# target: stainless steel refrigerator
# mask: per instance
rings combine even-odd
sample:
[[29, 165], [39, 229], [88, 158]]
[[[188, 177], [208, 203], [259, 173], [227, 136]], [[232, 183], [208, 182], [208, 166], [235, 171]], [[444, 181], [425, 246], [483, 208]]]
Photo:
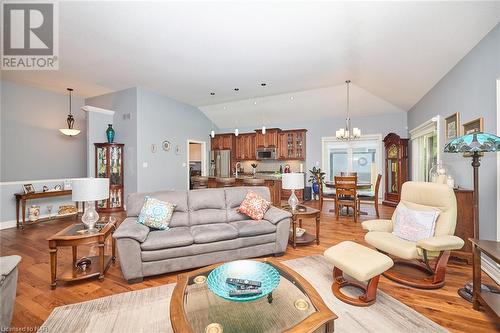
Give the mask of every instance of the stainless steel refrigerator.
[[213, 150], [210, 154], [211, 161], [210, 170], [210, 175], [218, 177], [231, 177], [231, 150]]

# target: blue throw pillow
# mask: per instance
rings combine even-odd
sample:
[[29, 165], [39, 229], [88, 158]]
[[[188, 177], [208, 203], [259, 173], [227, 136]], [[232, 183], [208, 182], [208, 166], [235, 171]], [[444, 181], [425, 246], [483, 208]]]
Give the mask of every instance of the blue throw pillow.
[[151, 228], [162, 230], [169, 230], [169, 224], [172, 218], [173, 213], [175, 209], [176, 205], [171, 203], [162, 201], [151, 197], [146, 197], [144, 204], [138, 217], [138, 223], [142, 224]]

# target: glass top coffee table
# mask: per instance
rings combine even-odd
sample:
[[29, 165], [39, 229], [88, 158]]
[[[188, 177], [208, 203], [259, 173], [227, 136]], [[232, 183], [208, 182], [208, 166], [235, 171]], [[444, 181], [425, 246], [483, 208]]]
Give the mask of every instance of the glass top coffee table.
[[268, 296], [253, 301], [243, 302], [230, 301], [216, 295], [207, 287], [207, 278], [211, 271], [222, 264], [217, 264], [194, 271], [178, 275], [178, 282], [173, 292], [170, 308], [170, 320], [175, 333], [217, 333], [221, 332], [228, 333], [243, 333], [320, 332], [333, 332], [333, 322], [337, 317], [325, 304], [314, 288], [296, 272], [273, 259], [257, 259], [255, 260], [271, 265], [280, 273], [280, 280], [277, 288], [273, 290], [271, 302]]

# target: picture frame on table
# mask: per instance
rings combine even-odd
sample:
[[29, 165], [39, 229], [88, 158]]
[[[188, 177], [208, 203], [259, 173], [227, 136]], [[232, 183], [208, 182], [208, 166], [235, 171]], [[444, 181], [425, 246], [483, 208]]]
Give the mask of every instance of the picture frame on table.
[[33, 184], [23, 184], [23, 189], [25, 194], [31, 193], [35, 193], [36, 192], [35, 188]]
[[463, 135], [468, 134], [476, 132], [483, 132], [484, 130], [484, 122], [483, 117], [480, 117], [463, 124]]
[[445, 138], [446, 142], [448, 142], [460, 136], [461, 136], [460, 116], [461, 115], [457, 112], [445, 118]]

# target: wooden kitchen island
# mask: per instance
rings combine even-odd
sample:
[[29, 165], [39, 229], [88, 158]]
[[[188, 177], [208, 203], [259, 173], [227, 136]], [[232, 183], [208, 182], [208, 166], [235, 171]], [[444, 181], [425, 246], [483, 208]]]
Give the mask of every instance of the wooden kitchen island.
[[[271, 201], [273, 205], [277, 207], [281, 207], [281, 193], [282, 185], [281, 178], [277, 176], [261, 175], [256, 175], [255, 178], [260, 178], [265, 180], [265, 186], [269, 187], [271, 197]], [[244, 186], [242, 181], [246, 178], [252, 178], [252, 176], [246, 176], [245, 175], [236, 177], [235, 186]], [[209, 176], [208, 187], [211, 188], [217, 188], [216, 178], [218, 177]]]

